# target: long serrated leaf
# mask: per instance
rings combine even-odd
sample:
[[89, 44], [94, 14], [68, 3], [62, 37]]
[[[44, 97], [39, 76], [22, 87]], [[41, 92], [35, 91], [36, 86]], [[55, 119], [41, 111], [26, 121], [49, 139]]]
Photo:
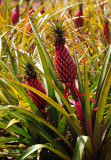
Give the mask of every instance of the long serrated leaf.
[[82, 158], [82, 157], [86, 143], [88, 139], [88, 137], [86, 136], [79, 136], [77, 139], [76, 145], [75, 148], [73, 155], [73, 159], [71, 160], [81, 160]]
[[29, 155], [39, 149], [46, 148], [51, 151], [53, 152], [62, 158], [66, 160], [71, 160], [71, 159], [59, 151], [53, 148], [54, 147], [49, 147], [48, 145], [38, 144], [36, 145], [34, 145], [29, 148], [18, 158], [16, 159], [18, 160], [22, 160], [29, 156]]
[[68, 125], [65, 117], [63, 117], [60, 122], [59, 125], [58, 129], [61, 133], [65, 133], [64, 132], [66, 129], [67, 124]]
[[[4, 103], [12, 104], [13, 103], [12, 100], [14, 98], [12, 94], [11, 92], [10, 94], [10, 85], [4, 80], [5, 81], [0, 81], [1, 92], [1, 96], [3, 96], [4, 97], [6, 102]], [[16, 103], [16, 98], [15, 101]]]
[[[39, 53], [41, 60], [44, 72], [51, 80], [52, 78], [50, 72], [49, 67], [47, 63], [46, 58], [45, 58], [42, 50], [39, 44], [37, 42], [37, 48], [38, 46]], [[48, 87], [48, 96], [52, 98], [54, 97], [54, 91], [52, 86], [50, 82], [47, 81]]]
[[94, 129], [94, 135], [93, 142], [95, 155], [93, 156], [96, 158], [98, 150], [100, 146], [99, 147], [100, 143], [100, 133], [102, 122], [104, 112], [105, 106], [106, 101], [108, 92], [111, 84], [111, 64], [110, 66], [107, 74], [103, 85], [102, 88], [101, 92], [99, 97], [98, 106], [97, 105], [98, 108], [96, 116], [95, 124]]
[[5, 0], [5, 18], [7, 21], [9, 17], [8, 6], [8, 0]]
[[8, 45], [4, 37], [4, 40], [7, 48], [6, 52], [7, 51], [10, 58], [13, 70], [16, 75], [17, 73], [17, 68], [15, 64], [14, 58], [13, 58]]
[[19, 138], [11, 137], [6, 138], [8, 137], [0, 137], [0, 143], [4, 143], [13, 142], [18, 142], [28, 144], [30, 145], [30, 142], [26, 139]]
[[97, 91], [96, 96], [96, 102], [97, 102], [95, 106], [96, 108], [99, 98], [99, 97], [102, 87], [103, 82], [107, 71], [109, 60], [111, 53], [111, 47], [110, 47], [106, 55], [103, 66], [102, 65], [102, 69], [101, 74], [99, 79]]
[[24, 11], [21, 15], [22, 20], [28, 11], [30, 7], [33, 2], [33, 0], [30, 0], [28, 4], [28, 5]]
[[[76, 63], [77, 69], [78, 79], [79, 85], [79, 89], [80, 93], [84, 93], [82, 81], [81, 75], [79, 67], [77, 58], [76, 53], [74, 48], [74, 44], [73, 46], [73, 50], [74, 58]], [[83, 111], [85, 111], [85, 107], [84, 103], [85, 105], [84, 98], [82, 96], [81, 100], [82, 98], [82, 107]]]
[[110, 119], [111, 113], [111, 107], [107, 112], [107, 114], [104, 120], [103, 125], [101, 131], [101, 137], [105, 131], [106, 127], [107, 129], [107, 124]]
[[[50, 79], [51, 81], [52, 79], [52, 77], [50, 72], [49, 67], [48, 65], [45, 57], [39, 44], [37, 42], [37, 46], [38, 48], [41, 61], [45, 75], [47, 75]], [[50, 107], [49, 110], [49, 118], [50, 122], [54, 124], [56, 127], [57, 125], [58, 121], [57, 123], [58, 116], [57, 115], [57, 111], [54, 107]], [[52, 85], [49, 81], [47, 81], [48, 87], [48, 96], [53, 99], [55, 99], [54, 89]]]
[[15, 150], [16, 147], [17, 150], [24, 151], [25, 147], [24, 146], [14, 145], [7, 145], [3, 144], [5, 145], [0, 145], [1, 150], [2, 149]]
[[88, 136], [92, 139], [92, 128], [91, 115], [91, 111], [89, 97], [89, 92], [88, 81], [87, 68], [85, 62], [84, 64], [84, 84], [85, 98], [85, 125]]
[[16, 120], [14, 117], [8, 124], [4, 130], [6, 130], [13, 125], [14, 125], [14, 124], [19, 122], [19, 120]]
[[0, 61], [2, 64], [2, 66], [3, 64], [14, 77], [17, 81], [20, 81], [14, 72], [1, 60]]

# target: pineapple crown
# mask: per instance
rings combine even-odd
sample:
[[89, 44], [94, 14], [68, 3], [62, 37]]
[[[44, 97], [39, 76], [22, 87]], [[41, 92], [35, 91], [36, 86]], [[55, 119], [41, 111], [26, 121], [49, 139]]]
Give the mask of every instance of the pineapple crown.
[[19, 11], [19, 4], [16, 5], [16, 10]]
[[28, 79], [33, 78], [37, 78], [37, 74], [34, 67], [32, 63], [28, 62], [27, 63], [25, 67], [25, 71], [26, 75], [25, 78]]
[[104, 22], [107, 27], [109, 23], [108, 19], [105, 18], [104, 21]]
[[55, 36], [54, 41], [54, 45], [57, 46], [63, 44], [64, 46], [65, 42], [65, 38], [64, 37], [65, 33], [65, 29], [66, 29], [64, 25], [64, 20], [62, 21], [58, 19], [50, 24], [53, 26], [51, 26], [52, 32]]
[[82, 2], [80, 5], [79, 3], [79, 8], [82, 12], [83, 6]]

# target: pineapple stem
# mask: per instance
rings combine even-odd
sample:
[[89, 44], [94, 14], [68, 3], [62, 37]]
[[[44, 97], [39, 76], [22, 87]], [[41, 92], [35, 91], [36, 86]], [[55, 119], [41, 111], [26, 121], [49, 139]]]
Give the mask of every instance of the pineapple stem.
[[[83, 112], [80, 101], [79, 100], [79, 96], [78, 98], [76, 91], [77, 93], [77, 88], [72, 85], [70, 88], [71, 92], [72, 95], [75, 101], [75, 105], [78, 116], [82, 124], [84, 121], [84, 116]], [[78, 92], [79, 92], [79, 91], [78, 90]]]

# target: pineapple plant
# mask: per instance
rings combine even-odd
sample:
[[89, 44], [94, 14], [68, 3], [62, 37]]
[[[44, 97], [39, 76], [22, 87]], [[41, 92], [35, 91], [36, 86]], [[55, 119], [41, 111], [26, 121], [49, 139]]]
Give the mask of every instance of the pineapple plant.
[[33, 32], [31, 26], [29, 22], [26, 27], [26, 31], [32, 33]]
[[10, 17], [13, 25], [15, 25], [18, 21], [19, 23], [19, 16], [20, 18], [19, 9], [19, 5], [17, 3], [16, 7], [12, 13]]
[[[43, 85], [37, 78], [37, 74], [32, 64], [28, 62], [26, 65], [25, 69], [25, 73], [26, 83], [27, 85], [32, 87], [36, 89], [45, 94], [46, 94], [46, 91]], [[31, 91], [30, 90], [26, 90], [28, 91], [29, 98], [30, 97], [33, 102], [37, 107], [45, 119], [46, 118], [45, 115], [46, 117], [45, 112], [45, 108], [48, 104], [47, 101], [46, 101], [38, 95], [37, 95]]]
[[105, 44], [109, 45], [110, 43], [110, 30], [108, 25], [108, 23], [109, 25], [108, 20], [106, 20], [103, 28], [103, 35], [104, 35], [103, 39], [105, 39]]
[[67, 94], [69, 89], [72, 95], [75, 100], [75, 105], [79, 118], [81, 121], [82, 122], [84, 121], [84, 117], [80, 102], [80, 100], [78, 96], [79, 91], [77, 89], [75, 83], [76, 78], [77, 80], [77, 68], [73, 58], [66, 47], [65, 46], [65, 42], [64, 31], [65, 33], [64, 21], [60, 22], [58, 19], [56, 22], [52, 24], [53, 26], [52, 28], [55, 35], [54, 41], [55, 53], [54, 64], [56, 72], [60, 82], [65, 85], [64, 95], [67, 99]]
[[79, 9], [75, 15], [76, 18], [74, 20], [75, 26], [76, 28], [83, 27], [83, 23], [84, 23], [83, 17], [80, 16], [83, 16], [83, 4], [80, 4], [79, 7]]
[[[44, 6], [40, 11], [41, 15], [45, 13]], [[41, 0], [40, 6], [41, 5], [42, 7], [43, 3], [43, 0]]]
[[[80, 16], [83, 16], [83, 4], [79, 4], [79, 9], [77, 13], [75, 15], [76, 18], [74, 20], [75, 27], [78, 28], [83, 27], [83, 23], [84, 23], [83, 17]], [[79, 43], [80, 40], [81, 41], [82, 40], [80, 36], [78, 36], [78, 39], [75, 39], [75, 43]], [[78, 41], [78, 40], [79, 40], [79, 41]]]

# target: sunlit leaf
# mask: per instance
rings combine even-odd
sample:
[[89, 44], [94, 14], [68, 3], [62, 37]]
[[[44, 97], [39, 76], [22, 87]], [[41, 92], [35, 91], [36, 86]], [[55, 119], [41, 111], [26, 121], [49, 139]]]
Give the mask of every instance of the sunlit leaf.
[[20, 122], [18, 121], [20, 120], [16, 120], [15, 118], [10, 121], [5, 129], [6, 130], [10, 127], [16, 123]]

